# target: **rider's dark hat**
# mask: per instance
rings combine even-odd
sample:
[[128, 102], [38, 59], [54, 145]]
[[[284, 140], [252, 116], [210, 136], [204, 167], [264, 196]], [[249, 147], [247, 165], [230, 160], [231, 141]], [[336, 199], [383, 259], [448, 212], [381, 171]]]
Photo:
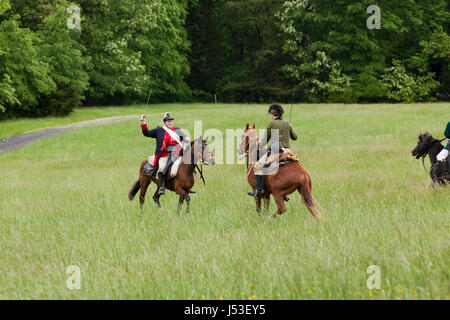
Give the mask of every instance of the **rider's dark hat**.
[[170, 120], [174, 120], [174, 118], [170, 116], [170, 115], [168, 112], [164, 114], [163, 122], [165, 122]]
[[284, 114], [284, 110], [281, 105], [277, 104], [273, 104], [269, 106], [268, 114], [269, 113], [275, 116], [280, 117]]
[[448, 122], [444, 133], [445, 137], [450, 139], [450, 122]]

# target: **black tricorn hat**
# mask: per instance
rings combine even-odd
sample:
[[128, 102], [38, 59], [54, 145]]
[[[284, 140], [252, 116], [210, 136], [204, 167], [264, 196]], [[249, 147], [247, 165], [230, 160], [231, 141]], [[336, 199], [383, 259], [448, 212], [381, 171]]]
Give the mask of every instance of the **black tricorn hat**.
[[174, 118], [170, 116], [170, 115], [167, 111], [164, 115], [163, 122], [169, 121], [170, 120], [174, 120]]
[[269, 113], [275, 116], [280, 117], [284, 114], [284, 110], [282, 106], [278, 104], [273, 104], [269, 106], [268, 114]]

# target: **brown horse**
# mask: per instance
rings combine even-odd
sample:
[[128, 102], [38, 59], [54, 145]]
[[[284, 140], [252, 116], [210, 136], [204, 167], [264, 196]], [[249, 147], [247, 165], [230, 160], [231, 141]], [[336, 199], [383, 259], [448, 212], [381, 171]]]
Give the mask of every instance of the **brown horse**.
[[[297, 190], [300, 194], [304, 204], [314, 217], [321, 219], [322, 217], [318, 209], [315, 204], [315, 201], [312, 195], [312, 184], [310, 175], [299, 161], [294, 161], [279, 167], [277, 173], [273, 175], [264, 175], [264, 201], [265, 209], [268, 209], [270, 198], [270, 194], [273, 194], [274, 199], [278, 207], [277, 212], [272, 215], [272, 218], [275, 218], [286, 211], [286, 207], [283, 201], [288, 201], [287, 195], [292, 193]], [[238, 150], [238, 154], [242, 154], [246, 153], [246, 157], [252, 159], [256, 159], [258, 137], [256, 132], [255, 125], [251, 127], [247, 124], [241, 137], [241, 141]], [[248, 182], [253, 189], [257, 186], [252, 164], [247, 173], [247, 178]], [[260, 213], [261, 205], [261, 198], [255, 196], [256, 204], [256, 210]]]
[[[185, 199], [186, 200], [187, 206], [187, 212], [189, 212], [190, 206], [190, 198], [189, 193], [193, 193], [191, 190], [195, 182], [194, 175], [196, 164], [200, 161], [201, 163], [214, 165], [215, 160], [207, 145], [207, 139], [203, 139], [200, 137], [191, 143], [183, 152], [183, 158], [179, 166], [176, 177], [168, 179], [169, 173], [166, 174], [166, 178], [165, 185], [166, 189], [173, 191], [179, 195], [178, 213], [180, 210]], [[140, 188], [140, 198], [139, 196], [141, 211], [145, 200], [145, 195], [148, 187], [152, 180], [157, 186], [159, 183], [157, 177], [144, 175], [144, 167], [147, 162], [147, 159], [141, 163], [139, 174], [139, 180], [134, 184], [129, 193], [129, 199], [131, 202]], [[157, 193], [158, 187], [153, 197], [153, 199], [160, 209], [161, 205], [159, 199], [161, 195]]]

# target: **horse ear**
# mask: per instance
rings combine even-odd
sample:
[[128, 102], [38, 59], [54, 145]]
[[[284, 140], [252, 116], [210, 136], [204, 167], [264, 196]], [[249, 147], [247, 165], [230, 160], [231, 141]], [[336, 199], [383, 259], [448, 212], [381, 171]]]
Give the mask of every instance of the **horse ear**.
[[248, 130], [249, 126], [249, 124], [247, 122], [245, 129], [246, 130]]
[[255, 122], [252, 127], [252, 129], [255, 129]]
[[206, 138], [201, 140], [203, 140], [203, 142], [207, 142], [208, 138], [207, 136]]

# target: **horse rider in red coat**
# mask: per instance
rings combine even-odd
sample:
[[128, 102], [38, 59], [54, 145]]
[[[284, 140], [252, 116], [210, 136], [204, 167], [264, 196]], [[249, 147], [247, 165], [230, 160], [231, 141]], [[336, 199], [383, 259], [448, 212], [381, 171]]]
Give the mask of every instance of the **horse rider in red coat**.
[[142, 132], [144, 136], [156, 139], [155, 159], [152, 165], [154, 167], [158, 165], [157, 177], [159, 182], [158, 194], [164, 194], [165, 190], [164, 186], [167, 170], [173, 162], [173, 158], [181, 155], [183, 149], [182, 142], [190, 143], [190, 138], [182, 132], [180, 128], [175, 128], [173, 124], [174, 117], [173, 119], [169, 113], [165, 113], [163, 120], [163, 126], [149, 130], [146, 121], [145, 115], [142, 115], [140, 121]]

